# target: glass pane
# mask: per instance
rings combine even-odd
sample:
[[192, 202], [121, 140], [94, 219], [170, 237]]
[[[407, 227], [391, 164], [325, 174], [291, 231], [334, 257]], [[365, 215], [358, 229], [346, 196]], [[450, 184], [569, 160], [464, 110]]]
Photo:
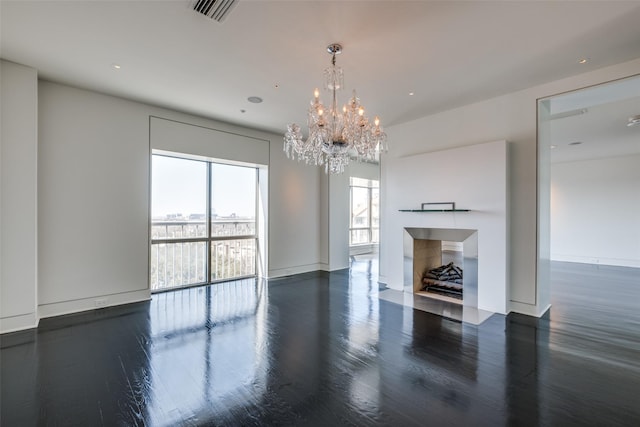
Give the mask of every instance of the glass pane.
[[379, 227], [379, 188], [371, 188], [371, 215], [372, 227]]
[[206, 237], [206, 203], [207, 167], [205, 162], [157, 155], [152, 155], [152, 239], [188, 238], [193, 237]]
[[211, 195], [212, 212], [211, 217], [211, 237], [225, 236], [255, 235], [256, 191], [256, 168], [219, 164], [212, 164]]
[[207, 282], [206, 271], [206, 242], [187, 242], [189, 243], [151, 244], [150, 281], [152, 291]]
[[357, 227], [369, 227], [369, 204], [368, 200], [369, 194], [369, 189], [358, 187], [351, 187], [351, 223], [350, 227], [354, 228]]
[[238, 239], [234, 240], [215, 241], [211, 243], [211, 260], [212, 280], [222, 280], [251, 275], [256, 275], [256, 269], [255, 263], [256, 255], [256, 243], [255, 239]]
[[371, 230], [372, 237], [371, 242], [372, 243], [379, 243], [379, 229], [377, 228], [375, 228]]
[[369, 229], [359, 229], [357, 230], [351, 230], [350, 235], [350, 245], [366, 244], [369, 243]]

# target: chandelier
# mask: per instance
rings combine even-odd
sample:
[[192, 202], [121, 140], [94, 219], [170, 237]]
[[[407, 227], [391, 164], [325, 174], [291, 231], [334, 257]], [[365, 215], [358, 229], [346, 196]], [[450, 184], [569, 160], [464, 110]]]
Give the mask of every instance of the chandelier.
[[311, 101], [308, 116], [309, 137], [304, 141], [301, 129], [297, 124], [288, 124], [284, 139], [284, 150], [288, 158], [303, 161], [310, 165], [325, 165], [325, 173], [343, 173], [352, 158], [361, 161], [371, 162], [376, 161], [379, 153], [387, 151], [386, 137], [377, 115], [373, 122], [369, 121], [355, 91], [347, 103], [342, 108], [338, 110], [337, 97], [337, 91], [343, 88], [343, 72], [341, 68], [336, 66], [336, 55], [341, 53], [342, 47], [338, 44], [332, 44], [327, 47], [327, 51], [332, 55], [331, 66], [324, 70], [325, 83], [324, 88], [331, 93], [331, 103], [329, 109], [321, 102], [319, 89], [315, 88], [314, 97]]

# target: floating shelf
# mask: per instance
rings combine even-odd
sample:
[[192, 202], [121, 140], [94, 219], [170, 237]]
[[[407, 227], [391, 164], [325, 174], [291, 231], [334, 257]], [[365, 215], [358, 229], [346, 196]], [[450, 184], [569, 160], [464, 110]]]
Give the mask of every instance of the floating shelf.
[[401, 209], [398, 211], [403, 212], [468, 212], [471, 210], [467, 209]]
[[[421, 209], [400, 209], [399, 212], [469, 212], [469, 209], [456, 209], [455, 202], [426, 202], [421, 204]], [[440, 209], [426, 209], [430, 206], [446, 206], [447, 209], [442, 208]]]

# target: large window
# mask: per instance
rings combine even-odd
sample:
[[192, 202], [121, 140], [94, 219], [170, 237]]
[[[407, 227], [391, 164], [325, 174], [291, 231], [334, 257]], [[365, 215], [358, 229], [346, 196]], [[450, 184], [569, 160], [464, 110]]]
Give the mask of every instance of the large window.
[[195, 285], [256, 275], [256, 251], [257, 243], [256, 214], [257, 210], [256, 195], [258, 175], [256, 168], [231, 165], [153, 154], [152, 159], [152, 211], [150, 281], [152, 291]]
[[379, 243], [379, 181], [352, 177], [350, 179], [350, 246]]

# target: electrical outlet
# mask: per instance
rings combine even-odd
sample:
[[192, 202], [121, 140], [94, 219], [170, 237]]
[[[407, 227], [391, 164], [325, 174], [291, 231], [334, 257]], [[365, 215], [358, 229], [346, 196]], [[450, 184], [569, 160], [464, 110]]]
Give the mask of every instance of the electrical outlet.
[[95, 307], [99, 308], [106, 307], [108, 300], [107, 298], [101, 298], [95, 300]]

